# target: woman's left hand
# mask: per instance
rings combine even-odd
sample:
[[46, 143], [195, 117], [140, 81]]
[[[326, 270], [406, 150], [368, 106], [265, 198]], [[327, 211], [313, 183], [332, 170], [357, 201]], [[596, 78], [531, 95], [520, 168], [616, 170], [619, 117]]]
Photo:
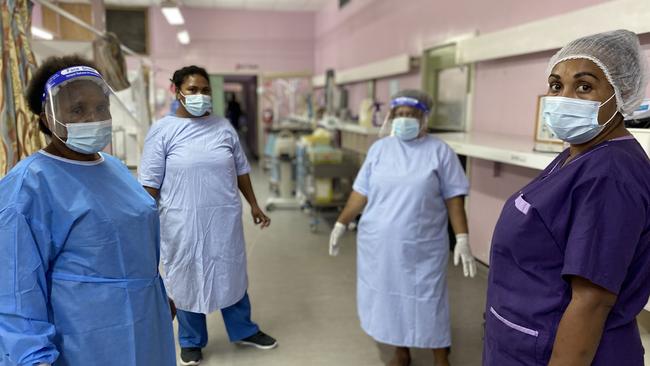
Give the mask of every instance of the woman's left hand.
[[271, 223], [271, 219], [257, 206], [252, 207], [252, 215], [255, 225], [261, 225], [262, 230], [263, 229], [269, 227]]

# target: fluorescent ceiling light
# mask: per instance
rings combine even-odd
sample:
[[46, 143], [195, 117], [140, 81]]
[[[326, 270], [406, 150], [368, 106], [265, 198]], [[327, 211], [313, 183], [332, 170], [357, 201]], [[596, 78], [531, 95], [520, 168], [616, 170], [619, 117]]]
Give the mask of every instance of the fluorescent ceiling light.
[[170, 25], [183, 25], [184, 23], [184, 19], [180, 10], [178, 7], [162, 7], [161, 9], [163, 14]]
[[41, 28], [32, 25], [31, 30], [32, 36], [43, 39], [48, 40], [53, 40], [54, 38], [53, 34]]
[[188, 31], [185, 30], [177, 33], [177, 36], [178, 40], [181, 44], [186, 45], [190, 43], [190, 37]]

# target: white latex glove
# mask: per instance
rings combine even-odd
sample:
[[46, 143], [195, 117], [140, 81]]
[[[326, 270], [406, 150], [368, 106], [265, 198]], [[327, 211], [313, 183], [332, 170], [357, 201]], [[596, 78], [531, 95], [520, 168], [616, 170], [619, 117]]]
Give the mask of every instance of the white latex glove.
[[457, 267], [462, 259], [464, 276], [473, 278], [476, 274], [477, 270], [476, 262], [472, 254], [471, 249], [469, 245], [468, 234], [456, 234], [456, 244], [454, 252], [454, 265]]
[[345, 225], [337, 221], [332, 231], [330, 236], [329, 247], [329, 256], [337, 256], [339, 252], [339, 243], [341, 238], [344, 234], [346, 230], [346, 225]]

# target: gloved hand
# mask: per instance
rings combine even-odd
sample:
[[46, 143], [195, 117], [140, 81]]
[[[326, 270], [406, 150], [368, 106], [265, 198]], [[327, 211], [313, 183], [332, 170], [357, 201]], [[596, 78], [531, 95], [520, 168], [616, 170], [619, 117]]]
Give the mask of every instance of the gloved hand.
[[457, 267], [462, 259], [464, 276], [473, 278], [476, 274], [477, 270], [476, 262], [472, 254], [471, 249], [469, 245], [468, 234], [456, 234], [456, 244], [454, 252], [454, 265]]
[[345, 225], [337, 221], [332, 231], [330, 236], [329, 247], [329, 256], [337, 256], [339, 252], [339, 243], [341, 238], [344, 234], [347, 228]]

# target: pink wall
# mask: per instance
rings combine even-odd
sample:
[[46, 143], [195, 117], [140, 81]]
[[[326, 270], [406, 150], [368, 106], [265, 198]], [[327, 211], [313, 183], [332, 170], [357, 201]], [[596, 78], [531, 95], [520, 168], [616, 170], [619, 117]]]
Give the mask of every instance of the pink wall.
[[321, 73], [328, 68], [347, 68], [405, 53], [420, 54], [423, 45], [473, 31], [488, 32], [604, 2], [606, 0], [571, 0], [528, 1], [512, 0], [486, 1], [464, 0], [447, 1], [417, 0], [400, 1], [390, 0], [355, 0], [339, 11], [337, 1], [330, 1], [315, 18], [316, 51], [316, 72]]
[[[485, 33], [601, 3], [605, 0], [573, 0], [524, 1], [514, 0], [484, 1], [461, 0], [449, 1], [413, 0], [398, 2], [391, 0], [356, 0], [340, 11], [333, 2], [316, 16], [316, 29], [315, 70], [319, 73], [328, 68], [349, 68], [404, 53], [419, 55], [427, 45], [455, 36], [474, 31]], [[472, 131], [515, 135], [533, 140], [537, 96], [545, 92], [546, 86], [545, 68], [552, 51], [481, 63], [476, 65]], [[506, 165], [499, 167], [492, 162], [472, 158], [471, 167], [471, 189], [468, 209], [472, 246], [478, 258], [487, 264], [489, 257], [489, 245], [497, 218], [506, 199], [538, 174], [535, 170]], [[378, 95], [387, 95], [388, 81], [380, 81], [377, 86]], [[642, 37], [643, 44], [650, 44], [650, 37]], [[409, 82], [415, 87], [421, 86], [418, 80]]]
[[[212, 73], [236, 73], [238, 64], [257, 65], [257, 69], [248, 71], [251, 75], [261, 72], [289, 72], [312, 71], [314, 63], [314, 13], [299, 12], [247, 11], [183, 7], [182, 10], [186, 23], [182, 28], [169, 25], [158, 7], [151, 7], [149, 13], [150, 55], [156, 66], [158, 85], [166, 87], [173, 71], [185, 65], [194, 64], [204, 66]], [[177, 41], [176, 33], [182, 29], [188, 29], [192, 42], [185, 47]]]
[[32, 3], [32, 8], [31, 21], [33, 26], [42, 27], [42, 6], [38, 3]]

